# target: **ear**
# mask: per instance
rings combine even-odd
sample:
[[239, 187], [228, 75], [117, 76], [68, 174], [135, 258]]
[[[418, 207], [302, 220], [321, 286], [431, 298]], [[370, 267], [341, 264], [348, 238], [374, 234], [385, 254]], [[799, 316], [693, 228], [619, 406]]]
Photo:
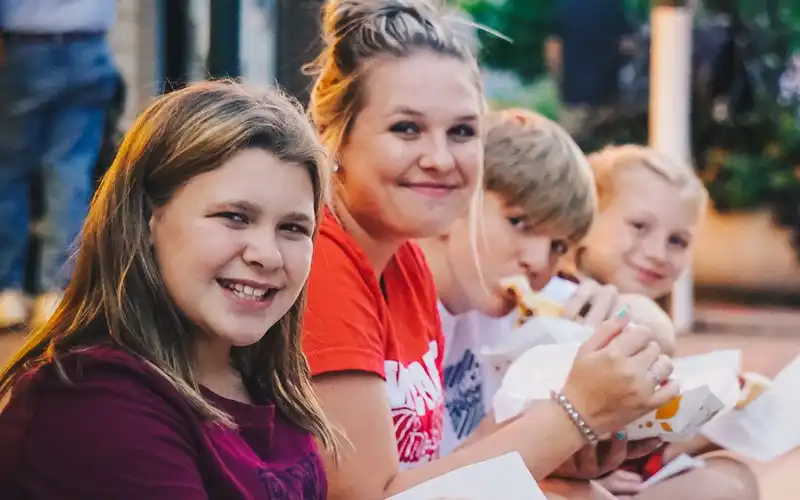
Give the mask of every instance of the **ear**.
[[149, 234], [148, 235], [148, 242], [151, 247], [155, 244], [154, 243], [159, 224], [159, 211], [153, 211], [148, 221]]

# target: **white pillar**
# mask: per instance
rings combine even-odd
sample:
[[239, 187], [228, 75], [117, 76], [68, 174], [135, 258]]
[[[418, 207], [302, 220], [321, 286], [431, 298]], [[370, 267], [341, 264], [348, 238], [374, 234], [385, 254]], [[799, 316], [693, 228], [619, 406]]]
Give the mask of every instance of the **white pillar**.
[[[652, 11], [652, 35], [650, 89], [650, 146], [680, 161], [691, 161], [690, 134], [690, 89], [692, 46], [692, 12], [687, 6], [655, 6]], [[694, 300], [693, 293], [693, 280], [691, 266], [687, 266], [687, 270], [675, 284], [672, 296], [672, 317], [677, 331], [681, 333], [689, 331], [693, 325]], [[686, 4], [675, 0], [676, 5]]]

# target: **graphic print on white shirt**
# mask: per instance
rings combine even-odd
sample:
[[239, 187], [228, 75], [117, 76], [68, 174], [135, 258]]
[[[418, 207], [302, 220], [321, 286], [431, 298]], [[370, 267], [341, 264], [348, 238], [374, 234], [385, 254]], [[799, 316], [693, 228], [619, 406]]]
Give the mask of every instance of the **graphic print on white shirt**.
[[444, 404], [440, 374], [436, 364], [439, 352], [437, 341], [430, 341], [428, 350], [419, 361], [414, 361], [405, 366], [394, 360], [385, 360], [386, 384], [393, 418], [401, 466], [407, 467], [423, 461], [428, 461], [438, 458], [442, 436]]
[[480, 363], [477, 355], [483, 347], [492, 343], [505, 326], [493, 318], [489, 318], [474, 311], [454, 317], [440, 302], [439, 310], [445, 342], [444, 357], [444, 397], [448, 414], [445, 419], [441, 453], [445, 455], [451, 452], [475, 430], [487, 413], [495, 389], [487, 384], [490, 379]]
[[445, 404], [456, 438], [459, 442], [467, 438], [477, 427], [485, 416], [485, 409], [483, 399], [482, 379], [479, 362], [471, 349], [465, 349], [461, 359], [444, 367], [444, 380]]

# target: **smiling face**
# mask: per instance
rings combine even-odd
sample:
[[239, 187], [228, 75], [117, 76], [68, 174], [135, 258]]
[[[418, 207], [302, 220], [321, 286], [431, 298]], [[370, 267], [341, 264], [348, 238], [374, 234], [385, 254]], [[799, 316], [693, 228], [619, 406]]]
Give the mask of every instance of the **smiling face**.
[[383, 56], [370, 62], [363, 90], [364, 102], [340, 151], [341, 168], [338, 173], [337, 200], [366, 232], [381, 239], [412, 239], [441, 234], [459, 216], [466, 212], [477, 184], [482, 158], [482, 145], [479, 137], [481, 97], [469, 66], [455, 58], [422, 50], [402, 58]]
[[272, 153], [259, 149], [247, 149], [237, 154], [217, 169], [194, 177], [176, 192], [170, 200], [156, 211], [150, 221], [154, 253], [168, 293], [179, 309], [203, 335], [228, 345], [245, 346], [256, 342], [287, 312], [299, 295], [306, 281], [310, 267], [315, 216], [313, 187], [307, 169], [299, 165], [280, 161]]
[[448, 237], [448, 261], [451, 268], [450, 274], [454, 282], [447, 298], [454, 304], [445, 304], [455, 310], [476, 310], [491, 316], [502, 316], [507, 314], [516, 306], [500, 282], [506, 278], [522, 274], [526, 276], [533, 290], [540, 290], [556, 272], [560, 259], [568, 250], [568, 241], [554, 228], [534, 227], [527, 221], [523, 210], [518, 207], [508, 206], [500, 195], [490, 191], [484, 193], [484, 203], [478, 219], [477, 260], [470, 237], [470, 221], [465, 217], [454, 223]]
[[614, 198], [610, 203], [597, 217], [589, 235], [583, 243], [585, 248], [581, 264], [601, 281], [614, 285], [625, 293], [638, 293], [654, 299], [661, 298], [669, 293], [673, 285], [690, 260], [692, 242], [700, 220], [701, 210], [699, 201], [662, 176], [644, 167], [632, 167], [618, 174]]

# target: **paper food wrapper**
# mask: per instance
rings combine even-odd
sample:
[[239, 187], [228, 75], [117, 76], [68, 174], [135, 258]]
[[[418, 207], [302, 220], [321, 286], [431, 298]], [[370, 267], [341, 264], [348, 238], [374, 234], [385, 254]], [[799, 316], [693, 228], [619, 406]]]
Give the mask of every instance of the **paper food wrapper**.
[[659, 471], [644, 482], [645, 486], [649, 487], [682, 473], [695, 469], [705, 467], [706, 463], [703, 459], [694, 457], [687, 454], [681, 454], [663, 466]]
[[545, 496], [532, 476], [518, 453], [511, 453], [490, 460], [467, 466], [431, 480], [390, 498], [389, 500], [493, 500], [499, 499], [510, 500], [545, 500]]
[[[682, 390], [681, 395], [659, 409], [631, 423], [626, 429], [630, 439], [635, 440], [656, 437], [669, 441], [688, 440], [695, 436], [700, 428], [725, 409], [734, 407], [739, 396], [737, 375], [740, 353], [731, 352], [719, 352], [677, 360], [672, 378], [680, 382]], [[533, 402], [550, 399], [550, 391], [558, 391], [563, 388], [581, 344], [577, 342], [562, 344], [541, 345], [531, 348], [510, 365], [503, 379], [500, 389], [495, 395], [493, 402], [496, 420], [501, 423], [527, 410]]]
[[744, 409], [730, 412], [710, 422], [702, 431], [705, 436], [717, 444], [750, 459], [763, 462], [768, 462], [800, 447], [800, 390], [800, 356], [783, 369], [773, 381], [770, 387]]
[[521, 326], [512, 329], [509, 322], [509, 328], [495, 344], [490, 346], [484, 346], [477, 351], [476, 355], [484, 371], [484, 376], [489, 386], [499, 388], [506, 373], [513, 362], [519, 358], [533, 347], [562, 343], [583, 343], [595, 332], [592, 328], [565, 319], [553, 317], [533, 317]]

